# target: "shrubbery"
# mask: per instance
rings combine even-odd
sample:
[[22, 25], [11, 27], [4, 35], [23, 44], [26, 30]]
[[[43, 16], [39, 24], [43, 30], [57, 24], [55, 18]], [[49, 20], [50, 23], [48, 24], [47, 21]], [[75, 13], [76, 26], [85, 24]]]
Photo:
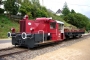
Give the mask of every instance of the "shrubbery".
[[76, 13], [73, 9], [70, 11], [66, 3], [65, 3], [64, 7], [62, 13], [63, 11], [63, 15], [60, 17], [62, 18], [68, 23], [69, 23], [77, 27], [78, 28], [85, 28], [88, 32], [90, 29], [90, 19], [84, 15], [80, 13]]
[[0, 14], [3, 14], [4, 13], [4, 9], [1, 9], [0, 7]]

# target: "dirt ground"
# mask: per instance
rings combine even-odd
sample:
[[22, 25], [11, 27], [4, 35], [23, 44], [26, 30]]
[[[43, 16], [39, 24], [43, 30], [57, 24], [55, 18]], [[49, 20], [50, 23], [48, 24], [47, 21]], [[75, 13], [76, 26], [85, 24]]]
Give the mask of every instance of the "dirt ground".
[[11, 38], [7, 38], [1, 39], [0, 37], [0, 40], [11, 40]]
[[79, 42], [67, 47], [61, 48], [55, 51], [41, 55], [42, 56], [38, 56], [31, 60], [90, 60], [90, 38], [88, 38], [84, 40]]

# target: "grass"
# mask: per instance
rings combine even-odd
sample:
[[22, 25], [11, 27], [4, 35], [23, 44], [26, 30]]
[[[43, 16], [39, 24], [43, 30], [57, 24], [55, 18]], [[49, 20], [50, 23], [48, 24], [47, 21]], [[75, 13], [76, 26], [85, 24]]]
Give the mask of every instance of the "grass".
[[4, 15], [0, 15], [0, 38], [7, 38], [7, 33], [11, 31], [10, 30], [11, 28], [15, 28], [18, 33], [19, 30], [19, 24], [15, 22], [14, 21], [9, 19], [9, 18]]

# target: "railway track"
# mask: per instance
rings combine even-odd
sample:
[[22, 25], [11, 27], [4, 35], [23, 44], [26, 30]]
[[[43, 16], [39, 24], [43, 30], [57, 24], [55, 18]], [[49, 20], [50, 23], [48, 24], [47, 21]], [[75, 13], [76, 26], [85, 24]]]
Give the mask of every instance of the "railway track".
[[[57, 47], [58, 45], [60, 45], [59, 48], [60, 48], [60, 46], [63, 47], [70, 45], [74, 43], [72, 41], [76, 39], [71, 39], [71, 42], [69, 42], [70, 40], [67, 40], [66, 41], [64, 40], [64, 41], [62, 41], [63, 43], [60, 43], [56, 45], [56, 44], [51, 44], [51, 46], [50, 45], [41, 46], [33, 49], [31, 49], [30, 50], [26, 48], [21, 48], [21, 47], [12, 47], [12, 48], [2, 49], [2, 50], [0, 50], [0, 56], [2, 58], [2, 57], [12, 56], [13, 55], [19, 54], [20, 52], [21, 54], [25, 52], [25, 54], [27, 54], [28, 56], [32, 56], [33, 55], [32, 59], [34, 57], [34, 54], [35, 54], [35, 56], [38, 55], [38, 53], [40, 54], [41, 51], [48, 50], [48, 49], [54, 50], [54, 49], [51, 49], [52, 46], [55, 46], [53, 48]], [[83, 35], [82, 38], [77, 39], [78, 41], [79, 39], [85, 39], [88, 38], [90, 36], [90, 34], [87, 35]], [[27, 54], [27, 51], [29, 52], [30, 55]], [[65, 44], [63, 46], [61, 46], [62, 44]], [[44, 52], [41, 53], [42, 55]], [[37, 53], [35, 53], [37, 51]], [[20, 54], [19, 56], [21, 56]], [[32, 54], [32, 53], [34, 53]], [[68, 43], [69, 42], [69, 43]], [[58, 48], [57, 48], [58, 49]], [[56, 49], [55, 49], [56, 50]], [[34, 52], [35, 51], [35, 52]], [[40, 52], [39, 52], [40, 51]]]
[[82, 38], [81, 39], [85, 38], [83, 39], [90, 37], [90, 32], [89, 34], [83, 35], [82, 34]]
[[8, 56], [14, 54], [16, 54], [28, 51], [28, 49], [20, 48], [16, 47], [12, 47], [12, 48], [1, 49], [0, 52], [0, 57]]

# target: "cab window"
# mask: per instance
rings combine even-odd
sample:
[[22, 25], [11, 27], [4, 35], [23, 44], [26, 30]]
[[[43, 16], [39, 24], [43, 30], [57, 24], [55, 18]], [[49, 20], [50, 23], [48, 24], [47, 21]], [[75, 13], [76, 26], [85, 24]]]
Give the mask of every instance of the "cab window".
[[59, 26], [59, 30], [62, 30], [63, 28], [63, 24], [58, 24]]
[[51, 22], [50, 25], [50, 29], [55, 29], [56, 27], [56, 22]]

